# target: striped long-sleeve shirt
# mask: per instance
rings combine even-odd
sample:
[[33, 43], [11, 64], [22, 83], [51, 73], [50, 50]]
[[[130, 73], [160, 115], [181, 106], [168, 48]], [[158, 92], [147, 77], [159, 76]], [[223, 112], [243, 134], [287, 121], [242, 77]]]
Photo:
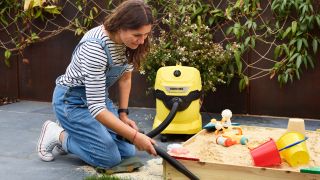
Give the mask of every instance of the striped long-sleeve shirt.
[[[105, 71], [108, 66], [108, 61], [107, 56], [104, 50], [98, 42], [94, 41], [85, 42], [74, 51], [71, 62], [67, 68], [65, 74], [58, 79], [56, 83], [65, 86], [69, 87], [80, 86], [85, 86], [88, 108], [93, 117], [95, 117], [106, 107], [105, 103], [106, 97], [105, 86], [106, 76]], [[121, 65], [127, 63], [127, 59], [125, 55], [125, 46], [123, 45], [117, 44], [110, 39], [103, 31], [103, 24], [90, 30], [85, 34], [83, 38], [97, 38], [105, 41], [109, 49], [114, 65]], [[129, 65], [126, 71], [133, 71], [133, 66]]]

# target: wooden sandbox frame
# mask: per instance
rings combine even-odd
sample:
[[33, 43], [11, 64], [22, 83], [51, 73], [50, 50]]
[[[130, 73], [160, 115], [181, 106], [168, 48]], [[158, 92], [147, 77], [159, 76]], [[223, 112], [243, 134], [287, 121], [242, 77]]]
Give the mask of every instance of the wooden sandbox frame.
[[[215, 179], [220, 180], [282, 180], [286, 179], [295, 180], [320, 180], [320, 174], [300, 173], [299, 171], [293, 170], [274, 168], [270, 168], [251, 166], [244, 166], [220, 163], [204, 162], [196, 158], [192, 158], [176, 157], [177, 160], [183, 164], [187, 169], [193, 173], [202, 180], [211, 180]], [[171, 166], [167, 161], [163, 161], [163, 173], [164, 179], [171, 180], [184, 180], [189, 178], [184, 175]], [[186, 145], [193, 141], [198, 136], [206, 132], [206, 130], [203, 130], [198, 133], [182, 144]], [[320, 133], [314, 131], [314, 133]]]

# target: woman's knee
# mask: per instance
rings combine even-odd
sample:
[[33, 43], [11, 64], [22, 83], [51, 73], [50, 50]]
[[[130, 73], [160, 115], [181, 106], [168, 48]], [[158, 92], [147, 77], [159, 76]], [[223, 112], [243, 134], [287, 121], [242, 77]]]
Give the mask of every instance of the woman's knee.
[[86, 138], [82, 137], [82, 139], [78, 138], [74, 138], [73, 136], [69, 136], [68, 147], [68, 152], [70, 149], [70, 152], [76, 155], [89, 164], [93, 166], [107, 168], [109, 168], [115, 165], [120, 163], [121, 159], [121, 155], [116, 144], [110, 137], [106, 136], [101, 137], [93, 136], [97, 138], [94, 138], [94, 139], [86, 137]]
[[95, 165], [100, 167], [109, 168], [114, 166], [120, 163], [121, 159], [121, 155], [119, 151], [117, 146], [114, 141], [108, 141], [104, 140], [106, 141], [101, 142], [98, 144], [94, 143], [91, 147], [91, 156], [92, 160], [95, 164]]
[[134, 145], [133, 145], [130, 144], [126, 146], [124, 150], [122, 148], [120, 151], [122, 157], [124, 158], [131, 157], [136, 155], [136, 150]]
[[110, 168], [120, 163], [121, 161], [121, 157], [119, 153], [117, 153], [105, 152], [109, 154], [101, 155], [96, 155], [92, 156], [93, 165], [97, 167], [108, 168]]

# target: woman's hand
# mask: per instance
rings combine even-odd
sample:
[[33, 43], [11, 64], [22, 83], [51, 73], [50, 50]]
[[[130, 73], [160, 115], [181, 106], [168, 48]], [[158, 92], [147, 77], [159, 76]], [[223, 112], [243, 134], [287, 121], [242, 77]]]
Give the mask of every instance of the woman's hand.
[[132, 143], [136, 146], [138, 150], [143, 150], [147, 152], [152, 155], [156, 156], [157, 154], [153, 146], [154, 145], [157, 143], [151, 138], [147, 136], [146, 135], [139, 132], [137, 132], [137, 133], [134, 137]]
[[121, 121], [122, 121], [134, 129], [138, 131], [138, 128], [135, 122], [136, 121], [134, 121], [127, 117], [129, 116], [125, 115], [127, 114], [123, 115], [125, 113], [121, 113], [119, 117]]

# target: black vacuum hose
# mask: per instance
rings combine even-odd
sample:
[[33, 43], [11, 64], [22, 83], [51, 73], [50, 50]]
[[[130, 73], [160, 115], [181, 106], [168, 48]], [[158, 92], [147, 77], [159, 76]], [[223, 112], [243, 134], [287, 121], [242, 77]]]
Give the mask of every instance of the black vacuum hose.
[[[197, 180], [200, 179], [187, 169], [187, 168], [174, 158], [172, 157], [166, 152], [159, 147], [158, 148], [155, 144], [154, 147], [158, 155], [162, 157], [164, 159], [171, 165], [179, 171], [185, 175], [189, 178], [193, 180]], [[175, 116], [177, 112], [179, 105], [179, 103], [182, 101], [178, 98], [175, 98], [171, 100], [174, 102], [170, 111], [168, 115], [162, 123], [157, 127], [153, 130], [146, 134], [148, 137], [152, 138], [161, 133], [171, 122]]]
[[171, 122], [175, 116], [177, 112], [177, 110], [179, 106], [179, 99], [177, 98], [174, 102], [171, 109], [169, 113], [163, 122], [157, 127], [153, 130], [146, 134], [148, 137], [152, 138], [161, 133]]
[[176, 169], [180, 172], [182, 173], [192, 180], [198, 180], [200, 179], [191, 172], [183, 165], [178, 161], [174, 158], [172, 157], [166, 152], [160, 148], [154, 145], [154, 147], [158, 155], [160, 156]]
[[[175, 168], [180, 172], [192, 180], [198, 180], [200, 179], [191, 172], [182, 164], [174, 158], [172, 157], [166, 152], [159, 147], [158, 148], [155, 144], [154, 147], [158, 155], [164, 159], [171, 165]], [[173, 98], [172, 101], [174, 102], [172, 107], [168, 115], [162, 123], [157, 127], [153, 130], [146, 134], [148, 137], [152, 138], [161, 133], [171, 122], [175, 116], [177, 112], [181, 99], [179, 98]], [[118, 136], [118, 138], [123, 138], [119, 136]], [[131, 143], [130, 141], [127, 142]]]

